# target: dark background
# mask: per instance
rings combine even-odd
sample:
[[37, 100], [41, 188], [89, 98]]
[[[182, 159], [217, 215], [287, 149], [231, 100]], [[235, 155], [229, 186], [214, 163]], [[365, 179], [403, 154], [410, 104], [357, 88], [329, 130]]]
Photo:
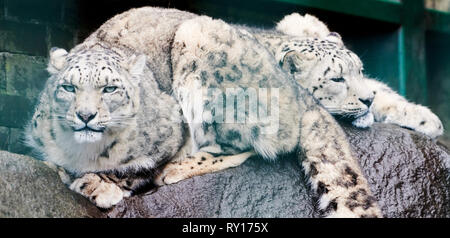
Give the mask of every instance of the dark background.
[[[176, 8], [223, 19], [228, 22], [270, 28], [285, 15], [294, 12], [314, 14], [329, 25], [330, 30], [340, 33], [348, 47], [360, 56], [365, 65], [365, 73], [387, 83], [396, 90], [401, 90], [399, 58], [399, 35], [401, 24], [378, 20], [357, 14], [358, 9], [354, 8], [355, 14], [343, 13], [317, 8], [305, 7], [300, 4], [266, 0], [253, 1], [221, 0], [211, 1], [201, 0], [176, 1], [172, 0], [11, 0], [0, 0], [0, 149], [21, 153], [27, 153], [21, 138], [26, 121], [30, 118], [34, 104], [48, 76], [45, 70], [49, 49], [54, 46], [61, 47], [68, 50], [85, 38], [110, 17], [134, 7], [149, 6], [156, 6]], [[406, 94], [408, 99], [427, 105], [443, 120], [444, 126], [450, 132], [450, 35], [444, 32], [427, 30], [424, 37], [425, 41], [417, 52], [417, 57], [424, 57], [425, 81], [420, 84], [413, 80], [407, 81]], [[446, 136], [439, 139], [449, 145], [450, 133], [446, 131]], [[363, 0], [370, 4], [371, 0]]]

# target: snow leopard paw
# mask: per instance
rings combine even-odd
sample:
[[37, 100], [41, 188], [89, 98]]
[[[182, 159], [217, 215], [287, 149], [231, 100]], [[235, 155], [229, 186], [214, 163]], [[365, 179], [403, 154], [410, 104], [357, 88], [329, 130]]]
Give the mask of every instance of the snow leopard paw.
[[77, 179], [70, 185], [70, 189], [82, 195], [87, 198], [98, 207], [107, 209], [115, 205], [121, 201], [125, 195], [119, 186], [113, 183], [109, 183], [104, 181], [101, 177], [96, 174], [88, 173]]
[[420, 132], [429, 136], [435, 138], [443, 134], [444, 130], [441, 120], [431, 110], [426, 107], [419, 105], [411, 105], [407, 106], [396, 114], [388, 114], [383, 122], [396, 124], [406, 128]]

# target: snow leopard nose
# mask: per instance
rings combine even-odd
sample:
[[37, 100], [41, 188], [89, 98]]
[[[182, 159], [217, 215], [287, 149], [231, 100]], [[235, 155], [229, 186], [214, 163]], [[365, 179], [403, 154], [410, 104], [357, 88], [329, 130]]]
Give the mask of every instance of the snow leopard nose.
[[371, 98], [367, 98], [365, 99], [359, 98], [359, 100], [369, 108], [370, 107], [372, 103], [374, 98], [372, 96]]
[[93, 114], [91, 113], [87, 113], [77, 112], [77, 114], [76, 114], [79, 119], [86, 124], [94, 118], [97, 114], [98, 113]]

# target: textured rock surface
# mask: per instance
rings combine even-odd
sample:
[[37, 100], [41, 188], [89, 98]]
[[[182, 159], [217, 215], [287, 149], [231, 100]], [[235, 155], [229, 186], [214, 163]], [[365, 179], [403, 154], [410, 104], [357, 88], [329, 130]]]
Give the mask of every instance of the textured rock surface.
[[[0, 157], [0, 216], [98, 216], [121, 217], [306, 217], [317, 216], [314, 211], [314, 199], [309, 192], [304, 173], [295, 158], [287, 157], [272, 163], [252, 158], [239, 167], [216, 173], [193, 178], [173, 185], [164, 186], [156, 190], [127, 199], [111, 210], [100, 212], [78, 196], [65, 189], [54, 173], [38, 162], [22, 156], [1, 152]], [[436, 144], [436, 142], [416, 133], [392, 125], [375, 125], [369, 130], [360, 130], [345, 126], [346, 131], [350, 138], [355, 152], [360, 158], [360, 162], [385, 216], [390, 217], [450, 217], [450, 158], [448, 149]]]
[[[160, 188], [156, 192], [133, 197], [115, 207], [108, 215], [112, 217], [140, 217], [144, 216], [159, 217], [305, 217], [318, 216], [314, 212], [314, 199], [308, 191], [304, 173], [295, 158], [288, 157], [273, 163], [266, 162], [253, 158], [238, 167], [218, 173], [198, 177]], [[371, 129], [361, 130], [344, 125], [354, 150], [358, 157], [374, 193], [386, 217], [450, 217], [450, 157], [447, 150], [431, 140], [414, 132], [391, 125], [375, 124]]]
[[368, 130], [361, 130], [351, 127], [345, 128], [354, 150], [360, 159], [360, 163], [374, 193], [378, 200], [384, 214], [389, 217], [450, 217], [450, 158], [448, 149], [425, 136], [396, 126], [379, 124]]
[[305, 177], [298, 162], [292, 158], [288, 158], [272, 163], [252, 158], [239, 167], [220, 172], [192, 178], [173, 185], [169, 185], [159, 188], [156, 192], [133, 197], [120, 204], [108, 213], [109, 217], [140, 217], [144, 216], [159, 217], [310, 217], [314, 215], [313, 210], [314, 201], [310, 195], [305, 181]]
[[41, 162], [25, 156], [10, 153], [4, 151], [0, 151], [0, 217], [94, 217], [103, 216], [98, 209], [82, 197], [69, 191], [61, 182], [58, 175]]

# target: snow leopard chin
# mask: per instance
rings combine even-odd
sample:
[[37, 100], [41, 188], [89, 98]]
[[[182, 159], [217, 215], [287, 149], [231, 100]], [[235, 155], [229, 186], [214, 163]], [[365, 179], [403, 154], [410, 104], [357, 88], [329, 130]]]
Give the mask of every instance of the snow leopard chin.
[[371, 126], [374, 122], [374, 117], [373, 113], [370, 112], [366, 114], [360, 117], [359, 117], [353, 121], [352, 120], [352, 125], [359, 128], [367, 128]]
[[84, 130], [82, 131], [78, 131], [74, 132], [74, 138], [76, 142], [80, 144], [85, 143], [92, 143], [99, 142], [103, 137], [102, 132], [97, 132], [88, 130]]

